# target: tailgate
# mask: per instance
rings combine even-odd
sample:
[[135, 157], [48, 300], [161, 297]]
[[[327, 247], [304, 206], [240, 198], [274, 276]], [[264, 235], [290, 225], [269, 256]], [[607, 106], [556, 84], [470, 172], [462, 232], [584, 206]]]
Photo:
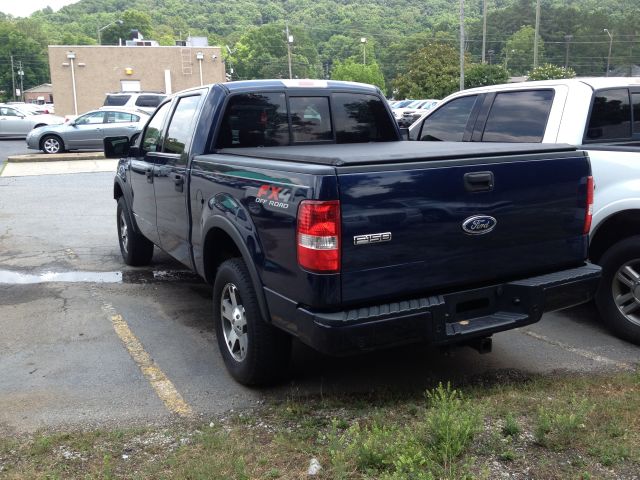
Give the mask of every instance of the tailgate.
[[585, 153], [575, 151], [483, 158], [338, 168], [342, 221], [342, 300], [347, 303], [376, 299], [407, 297], [419, 293], [441, 293], [456, 288], [522, 278], [582, 264], [586, 256], [586, 239], [583, 233], [586, 199], [586, 182], [591, 170]]

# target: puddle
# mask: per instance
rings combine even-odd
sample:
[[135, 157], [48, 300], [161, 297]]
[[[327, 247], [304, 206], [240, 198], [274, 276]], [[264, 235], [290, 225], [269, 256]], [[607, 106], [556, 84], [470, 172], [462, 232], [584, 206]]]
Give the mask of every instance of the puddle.
[[24, 284], [55, 283], [119, 283], [138, 284], [179, 281], [200, 283], [204, 281], [196, 274], [190, 271], [171, 271], [167, 270], [151, 271], [123, 271], [101, 272], [78, 271], [58, 272], [53, 272], [49, 271], [37, 274], [30, 274], [13, 271], [4, 270], [0, 270], [0, 284], [8, 284], [15, 285]]

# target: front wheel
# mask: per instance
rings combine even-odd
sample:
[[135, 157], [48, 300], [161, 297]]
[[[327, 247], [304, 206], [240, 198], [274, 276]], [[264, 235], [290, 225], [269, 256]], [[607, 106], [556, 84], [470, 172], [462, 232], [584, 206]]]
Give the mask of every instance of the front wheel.
[[121, 253], [124, 260], [127, 265], [136, 266], [148, 265], [151, 261], [154, 249], [154, 244], [145, 237], [135, 231], [131, 223], [127, 206], [124, 197], [120, 197], [117, 204], [117, 225], [119, 244]]
[[234, 258], [222, 263], [217, 272], [213, 290], [215, 331], [220, 351], [226, 367], [234, 379], [245, 385], [266, 385], [277, 381], [286, 374], [290, 357], [291, 340], [289, 335], [264, 321], [260, 312], [256, 295], [248, 270], [242, 259]]
[[42, 140], [41, 144], [41, 148], [45, 153], [50, 154], [55, 154], [64, 152], [64, 144], [62, 140], [58, 137], [54, 135], [46, 135]]
[[601, 282], [596, 295], [596, 303], [603, 321], [612, 331], [622, 338], [640, 345], [640, 236], [634, 236], [621, 241], [615, 244], [608, 249], [598, 263], [603, 269]]

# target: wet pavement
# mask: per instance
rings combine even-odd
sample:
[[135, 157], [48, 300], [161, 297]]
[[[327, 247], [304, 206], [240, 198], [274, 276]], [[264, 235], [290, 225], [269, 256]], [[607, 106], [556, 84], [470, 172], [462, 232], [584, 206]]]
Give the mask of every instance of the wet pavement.
[[[253, 405], [266, 399], [362, 392], [423, 390], [444, 379], [455, 383], [519, 379], [535, 373], [631, 370], [640, 360], [640, 348], [612, 337], [600, 324], [592, 304], [545, 316], [538, 324], [494, 336], [494, 353], [482, 355], [466, 347], [449, 351], [412, 346], [347, 358], [329, 358], [295, 342], [289, 380], [271, 389], [247, 389], [229, 378], [218, 352], [211, 319], [210, 287], [158, 249], [149, 268], [124, 267], [116, 241], [115, 202], [112, 198], [112, 173], [0, 178], [0, 332], [0, 432], [24, 432], [46, 427], [134, 425], [165, 422], [184, 414], [185, 405], [190, 416], [210, 416]], [[166, 397], [152, 381], [158, 375], [174, 388]]]

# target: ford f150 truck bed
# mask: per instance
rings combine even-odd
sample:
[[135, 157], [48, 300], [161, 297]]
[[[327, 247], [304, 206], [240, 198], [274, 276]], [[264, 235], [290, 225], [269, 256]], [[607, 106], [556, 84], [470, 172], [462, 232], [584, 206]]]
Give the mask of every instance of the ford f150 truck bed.
[[130, 265], [150, 262], [154, 243], [213, 283], [215, 328], [221, 352], [230, 373], [243, 384], [268, 383], [286, 371], [291, 334], [323, 352], [345, 354], [409, 342], [464, 343], [489, 338], [493, 333], [538, 321], [543, 312], [589, 301], [597, 285], [600, 268], [585, 263], [592, 191], [588, 156], [566, 145], [474, 145], [455, 143], [423, 144], [399, 141], [399, 131], [380, 93], [374, 87], [338, 82], [255, 81], [218, 85], [182, 92], [160, 107], [138, 139], [112, 138], [105, 141], [106, 156], [121, 157], [113, 193], [118, 202], [119, 239], [123, 256]]

